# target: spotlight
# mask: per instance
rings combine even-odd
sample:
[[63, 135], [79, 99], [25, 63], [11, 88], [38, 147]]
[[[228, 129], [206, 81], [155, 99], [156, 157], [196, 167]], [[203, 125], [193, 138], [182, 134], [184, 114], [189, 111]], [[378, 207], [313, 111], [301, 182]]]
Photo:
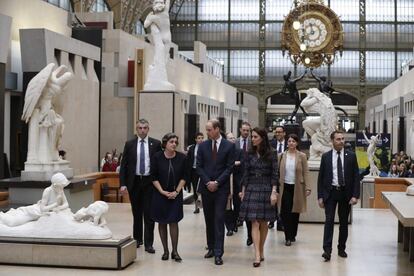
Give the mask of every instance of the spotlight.
[[306, 57], [305, 60], [305, 64], [309, 64], [311, 61], [309, 57]]
[[305, 43], [301, 43], [300, 45], [300, 49], [301, 51], [305, 51], [307, 48], [306, 44]]
[[293, 27], [295, 30], [299, 30], [301, 24], [300, 23], [298, 20], [295, 20], [293, 23]]

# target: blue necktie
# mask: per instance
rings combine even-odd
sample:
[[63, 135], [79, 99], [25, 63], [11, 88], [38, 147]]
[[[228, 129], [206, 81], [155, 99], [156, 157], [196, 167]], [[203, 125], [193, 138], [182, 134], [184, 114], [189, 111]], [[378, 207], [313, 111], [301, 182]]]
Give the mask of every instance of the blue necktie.
[[282, 153], [282, 143], [279, 143], [278, 152], [278, 153]]
[[144, 175], [145, 173], [145, 150], [144, 146], [145, 140], [141, 139], [140, 152], [140, 162], [139, 171], [140, 175]]

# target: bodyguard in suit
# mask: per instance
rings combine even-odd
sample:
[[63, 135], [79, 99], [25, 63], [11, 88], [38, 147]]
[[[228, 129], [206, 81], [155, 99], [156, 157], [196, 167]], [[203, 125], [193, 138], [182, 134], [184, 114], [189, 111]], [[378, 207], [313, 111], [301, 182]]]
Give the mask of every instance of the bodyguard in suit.
[[[271, 146], [275, 149], [279, 156], [280, 155], [287, 150], [287, 141], [285, 138], [286, 134], [285, 129], [283, 126], [277, 126], [274, 131], [275, 135], [273, 139], [270, 142]], [[281, 217], [279, 213], [278, 206], [276, 206], [275, 209], [277, 221], [277, 230], [280, 231], [284, 231], [284, 229]], [[274, 227], [274, 222], [270, 221], [268, 225], [269, 229], [275, 228]]]
[[232, 167], [234, 163], [234, 144], [224, 139], [220, 134], [220, 124], [218, 120], [209, 120], [206, 125], [206, 131], [209, 139], [199, 145], [197, 157], [197, 170], [200, 180], [198, 190], [202, 195], [202, 201], [205, 220], [208, 251], [204, 258], [216, 257], [214, 261], [216, 265], [223, 265], [222, 257], [224, 250], [224, 219], [226, 204], [230, 191], [229, 178], [232, 171]]
[[[148, 136], [149, 128], [149, 122], [145, 119], [140, 119], [136, 125], [137, 137], [126, 142], [124, 147], [123, 156], [120, 169], [120, 189], [121, 193], [125, 194], [127, 189], [130, 199], [134, 221], [133, 224], [133, 236], [137, 243], [137, 248], [144, 243], [145, 251], [149, 253], [156, 253], [153, 247], [154, 233], [154, 223], [150, 217], [150, 210], [153, 188], [152, 182], [150, 174], [151, 170], [150, 166], [152, 157], [156, 152], [161, 151], [161, 145], [160, 141]], [[143, 227], [142, 222], [144, 216], [144, 242], [143, 239]]]
[[[235, 145], [238, 150], [235, 154], [236, 154], [236, 158], [240, 159], [245, 157], [251, 148], [251, 141], [250, 137], [251, 131], [251, 124], [245, 121], [241, 123], [240, 132], [240, 137], [236, 139]], [[243, 169], [245, 164], [239, 166], [235, 166], [233, 174], [234, 180], [237, 185], [236, 191], [234, 193], [235, 197], [234, 201], [235, 208], [235, 212], [237, 208], [237, 214], [239, 213], [241, 201], [238, 195], [241, 191], [241, 181], [244, 173]], [[246, 245], [249, 246], [253, 243], [252, 234], [252, 228], [251, 221], [246, 221], [247, 232], [247, 236]], [[242, 226], [242, 221], [238, 223], [237, 222], [237, 226]]]
[[327, 262], [331, 258], [335, 211], [338, 205], [338, 213], [340, 226], [339, 228], [338, 255], [346, 259], [347, 255], [345, 251], [348, 234], [348, 221], [351, 205], [355, 205], [358, 201], [360, 193], [359, 172], [356, 155], [352, 152], [344, 149], [344, 136], [342, 131], [334, 131], [331, 135], [333, 150], [327, 152], [322, 155], [318, 179], [318, 203], [320, 207], [325, 209], [325, 219], [323, 245], [324, 252], [322, 256]]
[[190, 172], [190, 178], [191, 182], [190, 182], [188, 187], [187, 188], [188, 191], [190, 191], [192, 185], [193, 191], [193, 196], [195, 204], [195, 209], [193, 213], [196, 214], [200, 212], [199, 207], [197, 201], [198, 200], [197, 187], [199, 179], [199, 176], [197, 172], [196, 167], [197, 156], [199, 145], [203, 142], [204, 138], [204, 137], [203, 133], [199, 132], [195, 134], [195, 144], [189, 146], [187, 155], [189, 168], [188, 169]]

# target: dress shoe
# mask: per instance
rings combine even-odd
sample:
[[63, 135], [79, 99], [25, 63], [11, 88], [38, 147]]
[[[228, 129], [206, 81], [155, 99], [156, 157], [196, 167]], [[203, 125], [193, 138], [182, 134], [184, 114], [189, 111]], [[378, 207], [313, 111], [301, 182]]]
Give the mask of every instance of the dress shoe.
[[175, 260], [177, 262], [181, 262], [182, 260], [183, 259], [179, 256], [178, 252], [172, 252], [171, 254], [171, 258]]
[[229, 230], [226, 234], [226, 236], [232, 236], [233, 235], [233, 231], [231, 230]]
[[255, 267], [255, 268], [260, 266], [261, 263], [259, 262], [253, 262], [253, 267]]
[[237, 222], [237, 227], [239, 227], [243, 226], [243, 221], [239, 220]]
[[274, 222], [269, 222], [268, 227], [269, 229], [273, 229], [274, 227]]
[[204, 258], [211, 258], [215, 255], [214, 254], [213, 250], [208, 250], [208, 251], [204, 256]]
[[169, 258], [169, 252], [164, 252], [161, 258], [161, 260], [168, 260]]
[[278, 224], [277, 225], [277, 231], [284, 231], [284, 227], [282, 225]]
[[292, 237], [291, 242], [296, 242], [296, 240], [297, 239], [293, 238]]
[[216, 255], [215, 260], [215, 262], [214, 260], [215, 265], [222, 265], [223, 263], [223, 261], [221, 257], [217, 257]]
[[145, 248], [145, 251], [151, 254], [154, 254], [155, 252], [155, 250], [152, 246], [150, 247]]
[[198, 208], [196, 208], [193, 213], [196, 214], [200, 213], [200, 209]]
[[340, 250], [339, 252], [338, 250], [338, 255], [343, 258], [347, 258], [348, 255], [347, 254], [344, 250]]
[[331, 257], [331, 254], [325, 251], [322, 255], [322, 257], [323, 257], [325, 262], [326, 262], [330, 261]]
[[143, 242], [141, 241], [137, 241], [137, 248], [139, 248], [142, 244], [143, 246]]
[[291, 246], [291, 241], [290, 240], [286, 240], [285, 243], [286, 246]]
[[253, 243], [252, 239], [248, 238], [246, 242], [246, 245], [249, 246], [253, 244]]
[[238, 232], [238, 227], [236, 227], [238, 226], [234, 227], [233, 232], [236, 233]]

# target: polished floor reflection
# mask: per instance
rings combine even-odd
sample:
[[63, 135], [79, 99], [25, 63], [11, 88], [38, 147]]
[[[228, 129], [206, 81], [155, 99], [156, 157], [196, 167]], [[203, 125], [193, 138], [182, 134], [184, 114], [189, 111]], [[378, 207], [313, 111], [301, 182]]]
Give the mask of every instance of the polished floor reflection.
[[[397, 218], [388, 210], [354, 209], [354, 223], [349, 229], [349, 238], [347, 244], [348, 259], [339, 258], [334, 248], [331, 261], [327, 264], [321, 259], [323, 224], [300, 224], [297, 242], [289, 247], [284, 246], [284, 234], [275, 230], [270, 230], [266, 245], [265, 260], [260, 268], [252, 268], [253, 256], [253, 248], [246, 246], [246, 231], [243, 227], [234, 236], [226, 237], [225, 245], [224, 266], [215, 266], [212, 259], [204, 259], [205, 249], [205, 235], [203, 214], [192, 214], [193, 206], [185, 206], [185, 216], [180, 225], [179, 253], [183, 259], [183, 263], [177, 263], [173, 261], [161, 261], [162, 249], [156, 228], [155, 254], [147, 254], [142, 247], [138, 249], [137, 261], [122, 271], [108, 271], [84, 269], [74, 269], [19, 266], [8, 266], [4, 265], [0, 267], [0, 275], [114, 275], [114, 273], [121, 275], [198, 275], [279, 275], [368, 275], [372, 276], [385, 275], [414, 275], [414, 263], [408, 262], [408, 253], [402, 251], [402, 245], [397, 243]], [[116, 233], [129, 233], [131, 229], [131, 218], [129, 204], [111, 204], [111, 213], [108, 217], [109, 227]], [[336, 225], [334, 241], [337, 241], [338, 227]]]

